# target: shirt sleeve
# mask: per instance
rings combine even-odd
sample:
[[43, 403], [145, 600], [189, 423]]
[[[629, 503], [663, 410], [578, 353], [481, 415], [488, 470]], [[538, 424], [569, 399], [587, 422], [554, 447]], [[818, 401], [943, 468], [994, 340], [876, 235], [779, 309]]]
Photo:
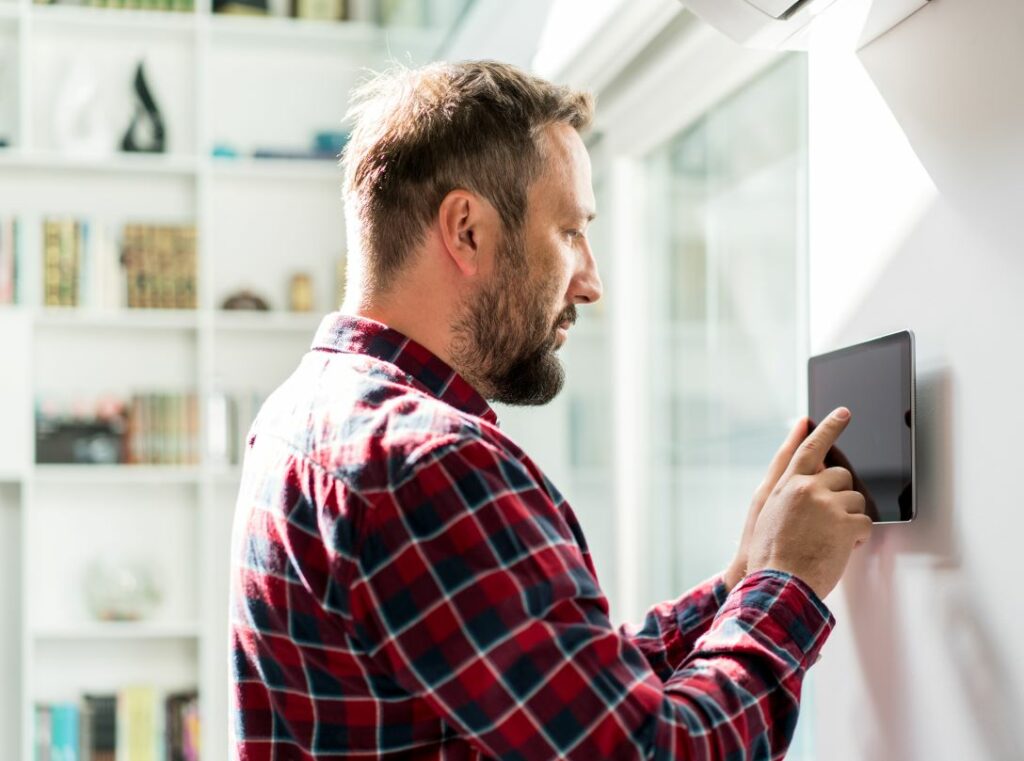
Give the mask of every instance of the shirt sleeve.
[[675, 600], [660, 603], [650, 608], [639, 626], [624, 624], [619, 627], [619, 633], [640, 650], [651, 668], [663, 681], [668, 679], [692, 651], [697, 639], [709, 629], [714, 618], [726, 600], [727, 593], [723, 577], [719, 574], [698, 585]]
[[373, 662], [406, 692], [422, 697], [439, 716], [485, 755], [512, 759], [717, 759], [780, 758], [793, 737], [803, 676], [835, 623], [830, 614], [804, 585], [786, 574], [766, 572], [749, 576], [735, 588], [687, 657], [666, 681], [659, 678], [638, 646], [609, 623], [607, 604], [556, 507], [522, 464], [478, 439], [440, 447], [411, 462], [389, 494], [366, 495], [370, 507], [356, 553], [360, 572], [350, 585], [353, 635]]

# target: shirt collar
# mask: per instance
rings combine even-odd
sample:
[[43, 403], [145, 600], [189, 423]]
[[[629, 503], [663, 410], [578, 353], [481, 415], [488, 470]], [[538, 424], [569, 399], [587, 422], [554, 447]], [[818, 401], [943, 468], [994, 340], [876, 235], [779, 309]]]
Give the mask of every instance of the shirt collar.
[[494, 425], [499, 425], [497, 415], [482, 396], [451, 367], [419, 343], [387, 325], [365, 317], [333, 312], [323, 317], [310, 349], [323, 349], [346, 353], [368, 355], [396, 366], [407, 375], [411, 383], [422, 388], [440, 400], [462, 411], [481, 418]]

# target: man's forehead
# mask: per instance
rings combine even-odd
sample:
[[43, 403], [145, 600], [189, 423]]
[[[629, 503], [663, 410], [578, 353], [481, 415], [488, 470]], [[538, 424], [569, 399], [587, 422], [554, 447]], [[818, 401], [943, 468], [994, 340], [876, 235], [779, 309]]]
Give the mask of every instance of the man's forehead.
[[544, 171], [534, 184], [534, 189], [547, 197], [546, 202], [555, 206], [560, 214], [590, 221], [595, 215], [593, 192], [591, 187], [589, 155], [577, 132], [570, 125], [552, 125], [544, 131], [541, 141], [544, 154]]

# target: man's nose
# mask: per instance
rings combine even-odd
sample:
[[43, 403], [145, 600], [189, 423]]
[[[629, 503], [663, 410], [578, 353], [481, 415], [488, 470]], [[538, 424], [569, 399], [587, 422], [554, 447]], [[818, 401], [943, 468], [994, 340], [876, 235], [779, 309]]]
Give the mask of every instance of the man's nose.
[[603, 293], [603, 285], [598, 270], [596, 261], [588, 244], [585, 248], [582, 265], [576, 276], [573, 297], [573, 303], [593, 303], [599, 300]]

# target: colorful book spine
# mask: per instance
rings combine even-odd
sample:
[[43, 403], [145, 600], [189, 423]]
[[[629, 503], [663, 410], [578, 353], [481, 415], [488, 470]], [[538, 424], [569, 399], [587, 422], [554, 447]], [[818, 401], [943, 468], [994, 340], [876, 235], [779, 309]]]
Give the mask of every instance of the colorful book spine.
[[124, 463], [135, 464], [190, 465], [199, 463], [199, 450], [198, 439], [199, 427], [197, 398], [195, 394], [150, 394], [134, 394], [127, 405], [127, 418], [125, 422]]
[[76, 703], [59, 703], [51, 707], [52, 722], [51, 729], [51, 761], [78, 761], [80, 752], [79, 737], [79, 709]]
[[40, 703], [35, 706], [34, 717], [33, 761], [198, 761], [200, 736], [199, 699], [195, 690], [163, 694], [152, 685], [128, 685], [115, 694], [105, 695], [85, 694], [79, 702]]
[[117, 695], [84, 695], [83, 700], [84, 708], [83, 713], [87, 718], [89, 725], [88, 733], [90, 743], [87, 747], [89, 761], [115, 761], [115, 757], [117, 741]]
[[34, 761], [52, 761], [52, 713], [50, 705], [36, 705], [34, 714], [35, 718], [34, 725], [35, 738], [34, 747]]
[[118, 693], [117, 706], [116, 761], [156, 761], [162, 744], [162, 732], [157, 722], [163, 718], [158, 710], [158, 700], [156, 690], [150, 686], [131, 686], [123, 689]]
[[17, 220], [13, 218], [7, 219], [0, 218], [0, 305], [8, 305], [18, 303], [18, 231]]

